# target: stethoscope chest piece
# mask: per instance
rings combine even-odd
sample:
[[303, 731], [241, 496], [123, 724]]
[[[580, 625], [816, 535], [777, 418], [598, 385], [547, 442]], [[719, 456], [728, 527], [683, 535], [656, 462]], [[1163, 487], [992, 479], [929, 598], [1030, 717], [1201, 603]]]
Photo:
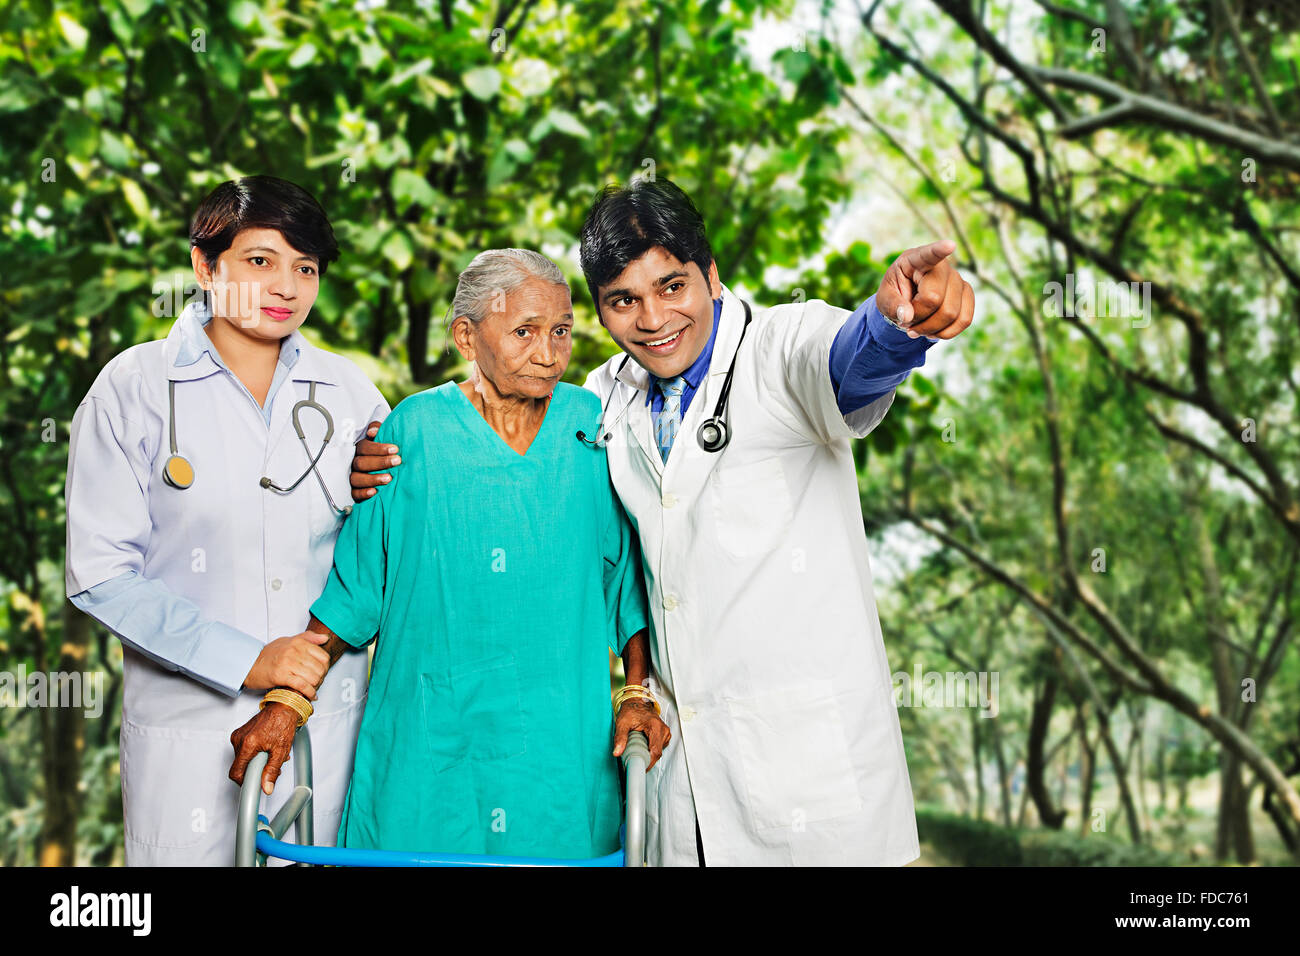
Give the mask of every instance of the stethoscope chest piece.
[[729, 433], [725, 421], [713, 416], [702, 423], [697, 433], [698, 443], [704, 451], [714, 453], [721, 451], [729, 443]]
[[172, 487], [182, 490], [189, 488], [193, 483], [195, 475], [193, 467], [184, 456], [173, 453], [166, 461], [163, 467], [163, 477], [165, 482]]

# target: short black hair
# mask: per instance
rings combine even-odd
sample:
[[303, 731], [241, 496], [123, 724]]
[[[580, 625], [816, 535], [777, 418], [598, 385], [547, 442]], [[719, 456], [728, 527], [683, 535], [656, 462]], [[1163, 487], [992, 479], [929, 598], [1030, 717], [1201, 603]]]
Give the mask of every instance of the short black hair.
[[586, 216], [581, 232], [580, 261], [598, 316], [601, 312], [597, 289], [613, 280], [631, 263], [655, 246], [661, 246], [683, 263], [695, 262], [706, 279], [713, 257], [702, 216], [688, 195], [670, 180], [635, 179], [625, 186], [613, 182], [602, 189]]
[[214, 265], [221, 254], [230, 248], [237, 234], [248, 228], [266, 228], [278, 230], [293, 248], [316, 259], [320, 275], [324, 275], [329, 264], [339, 258], [339, 248], [331, 225], [322, 207], [308, 191], [291, 182], [271, 176], [255, 175], [221, 183], [202, 202], [191, 220], [189, 235], [191, 246], [199, 249], [210, 267]]

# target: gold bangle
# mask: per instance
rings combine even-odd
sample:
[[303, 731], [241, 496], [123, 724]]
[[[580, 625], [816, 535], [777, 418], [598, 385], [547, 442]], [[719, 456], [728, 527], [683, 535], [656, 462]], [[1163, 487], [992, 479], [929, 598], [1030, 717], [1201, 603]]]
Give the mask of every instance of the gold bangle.
[[649, 701], [654, 708], [656, 715], [661, 713], [660, 705], [649, 689], [641, 685], [625, 685], [615, 696], [613, 705], [616, 716], [620, 710], [623, 703], [630, 699], [641, 699]]
[[263, 698], [259, 705], [259, 711], [265, 708], [266, 704], [274, 702], [283, 704], [291, 708], [298, 716], [297, 728], [302, 727], [314, 711], [312, 704], [302, 695], [294, 691], [284, 688], [272, 688]]

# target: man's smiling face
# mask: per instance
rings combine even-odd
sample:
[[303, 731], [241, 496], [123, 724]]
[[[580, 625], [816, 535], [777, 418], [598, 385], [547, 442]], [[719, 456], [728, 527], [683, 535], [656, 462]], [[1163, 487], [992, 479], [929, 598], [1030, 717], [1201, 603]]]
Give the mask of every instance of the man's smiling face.
[[695, 362], [708, 342], [713, 328], [713, 300], [722, 294], [715, 261], [711, 263], [706, 277], [694, 262], [683, 263], [661, 246], [654, 246], [627, 266], [619, 275], [598, 289], [598, 307], [603, 324], [622, 349], [657, 378], [670, 379], [681, 374]]

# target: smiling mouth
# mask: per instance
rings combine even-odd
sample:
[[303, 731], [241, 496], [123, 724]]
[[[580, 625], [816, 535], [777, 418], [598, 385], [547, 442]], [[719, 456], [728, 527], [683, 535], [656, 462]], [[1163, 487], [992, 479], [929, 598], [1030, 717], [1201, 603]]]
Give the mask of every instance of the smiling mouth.
[[654, 349], [660, 349], [674, 345], [680, 338], [685, 329], [681, 329], [669, 336], [659, 339], [642, 343], [646, 347]]

